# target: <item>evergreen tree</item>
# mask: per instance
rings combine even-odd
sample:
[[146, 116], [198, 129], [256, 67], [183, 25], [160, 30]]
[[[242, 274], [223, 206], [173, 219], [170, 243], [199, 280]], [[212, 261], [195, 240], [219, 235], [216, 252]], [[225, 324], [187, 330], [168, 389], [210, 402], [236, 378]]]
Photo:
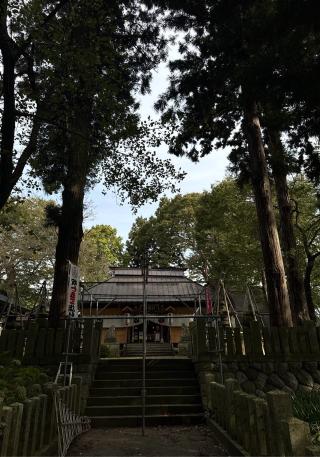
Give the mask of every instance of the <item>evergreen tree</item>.
[[168, 187], [172, 177], [183, 177], [166, 161], [162, 162], [155, 157], [154, 148], [160, 141], [156, 125], [139, 124], [135, 92], [148, 90], [152, 69], [163, 56], [165, 43], [160, 34], [157, 12], [146, 8], [142, 2], [135, 0], [106, 2], [99, 0], [88, 2], [83, 0], [74, 4], [67, 2], [60, 12], [59, 19], [56, 24], [45, 31], [42, 38], [49, 46], [39, 48], [38, 60], [47, 62], [42, 70], [40, 85], [51, 105], [54, 118], [42, 125], [36, 154], [32, 163], [35, 175], [40, 176], [47, 191], [59, 191], [62, 187], [62, 208], [56, 222], [59, 228], [50, 316], [54, 321], [63, 315], [66, 299], [68, 261], [77, 264], [82, 237], [83, 201], [86, 189], [100, 179], [104, 180], [107, 187], [118, 185], [122, 197], [128, 195], [132, 204], [137, 205], [149, 198], [155, 198], [164, 186]]
[[171, 9], [171, 13], [168, 17], [168, 25], [183, 31], [191, 30], [184, 37], [180, 46], [181, 58], [170, 64], [172, 76], [169, 89], [156, 106], [164, 112], [163, 121], [171, 120], [177, 123], [177, 133], [172, 142], [171, 152], [179, 155], [186, 154], [194, 160], [211, 152], [212, 148], [230, 145], [237, 153], [246, 144], [248, 152], [248, 162], [255, 199], [268, 289], [268, 296], [272, 323], [278, 325], [293, 325], [284, 267], [272, 201], [264, 144], [262, 135], [260, 106], [268, 92], [268, 86], [273, 79], [273, 58], [267, 38], [273, 22], [272, 2], [258, 1], [204, 1], [196, 2], [191, 0], [186, 2], [160, 2]]

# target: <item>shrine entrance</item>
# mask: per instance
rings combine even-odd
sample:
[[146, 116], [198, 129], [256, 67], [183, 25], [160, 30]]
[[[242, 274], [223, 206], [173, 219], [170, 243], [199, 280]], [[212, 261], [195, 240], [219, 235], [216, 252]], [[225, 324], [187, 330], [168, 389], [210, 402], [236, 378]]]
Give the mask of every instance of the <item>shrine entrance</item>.
[[[165, 325], [153, 322], [149, 320], [147, 322], [147, 342], [160, 343], [170, 343], [170, 327]], [[128, 343], [143, 343], [143, 323], [132, 326], [128, 332]]]

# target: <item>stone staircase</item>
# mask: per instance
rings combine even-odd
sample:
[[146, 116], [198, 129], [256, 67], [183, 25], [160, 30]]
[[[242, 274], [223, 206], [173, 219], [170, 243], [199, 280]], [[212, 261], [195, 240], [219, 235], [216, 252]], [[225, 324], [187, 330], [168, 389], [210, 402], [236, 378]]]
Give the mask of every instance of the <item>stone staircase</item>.
[[[146, 425], [184, 425], [197, 424], [203, 422], [203, 413], [199, 388], [191, 360], [186, 358], [148, 358], [146, 364]], [[141, 426], [142, 402], [141, 396], [142, 382], [142, 359], [119, 358], [100, 361], [97, 370], [94, 382], [91, 387], [87, 404], [86, 413], [91, 419], [93, 427], [129, 427]]]
[[[147, 357], [158, 356], [170, 356], [174, 355], [170, 343], [147, 343]], [[123, 354], [127, 357], [133, 357], [137, 356], [141, 357], [143, 353], [143, 343], [128, 343], [124, 349]]]

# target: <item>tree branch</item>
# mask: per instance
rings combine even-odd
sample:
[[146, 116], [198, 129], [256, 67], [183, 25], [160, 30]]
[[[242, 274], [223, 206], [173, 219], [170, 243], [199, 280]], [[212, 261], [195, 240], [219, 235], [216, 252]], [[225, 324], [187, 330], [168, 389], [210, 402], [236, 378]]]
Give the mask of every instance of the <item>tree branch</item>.
[[294, 201], [295, 207], [293, 211], [296, 215], [295, 220], [295, 225], [301, 234], [302, 238], [302, 240], [305, 252], [308, 258], [312, 255], [311, 254], [309, 247], [309, 243], [305, 232], [301, 226], [300, 225], [298, 220], [299, 218], [300, 213], [301, 214], [298, 207], [298, 202], [296, 199], [292, 198], [293, 203]]
[[[40, 26], [43, 27], [55, 17], [56, 15], [69, 0], [61, 0], [59, 3], [48, 15], [44, 16], [43, 20]], [[17, 59], [26, 52], [26, 51], [28, 47], [31, 43], [34, 31], [31, 31], [28, 36], [21, 45], [20, 44], [18, 48], [19, 50], [19, 54], [17, 55]]]
[[36, 150], [38, 134], [39, 132], [41, 123], [39, 121], [35, 120], [32, 128], [27, 146], [24, 149], [19, 158], [14, 170], [12, 174], [11, 182], [12, 188], [14, 187], [21, 176], [23, 172], [25, 166], [32, 155]]

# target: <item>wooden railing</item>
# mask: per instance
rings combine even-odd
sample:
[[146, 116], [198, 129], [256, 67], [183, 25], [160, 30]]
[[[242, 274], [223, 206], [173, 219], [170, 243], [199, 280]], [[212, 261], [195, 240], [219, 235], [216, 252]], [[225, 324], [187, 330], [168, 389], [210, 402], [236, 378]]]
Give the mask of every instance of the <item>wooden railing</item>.
[[308, 321], [304, 324], [300, 326], [291, 328], [266, 327], [262, 327], [257, 322], [253, 322], [250, 327], [241, 329], [239, 328], [218, 328], [214, 327], [203, 319], [198, 319], [190, 324], [190, 330], [192, 350], [192, 354], [194, 361], [203, 358], [214, 360], [220, 352], [223, 358], [227, 360], [248, 360], [261, 361], [266, 360], [293, 361], [298, 360], [313, 361], [318, 361], [320, 357], [320, 327], [316, 327], [313, 322]]
[[70, 321], [62, 321], [60, 327], [56, 328], [50, 327], [48, 320], [31, 321], [26, 324], [26, 328], [22, 329], [4, 329], [0, 336], [0, 352], [9, 352], [12, 357], [19, 359], [25, 364], [44, 365], [54, 364], [62, 360], [63, 354], [68, 351], [70, 359], [74, 362], [83, 363], [95, 361], [99, 356], [101, 328], [101, 321], [97, 320], [81, 320], [79, 319], [70, 324]]

